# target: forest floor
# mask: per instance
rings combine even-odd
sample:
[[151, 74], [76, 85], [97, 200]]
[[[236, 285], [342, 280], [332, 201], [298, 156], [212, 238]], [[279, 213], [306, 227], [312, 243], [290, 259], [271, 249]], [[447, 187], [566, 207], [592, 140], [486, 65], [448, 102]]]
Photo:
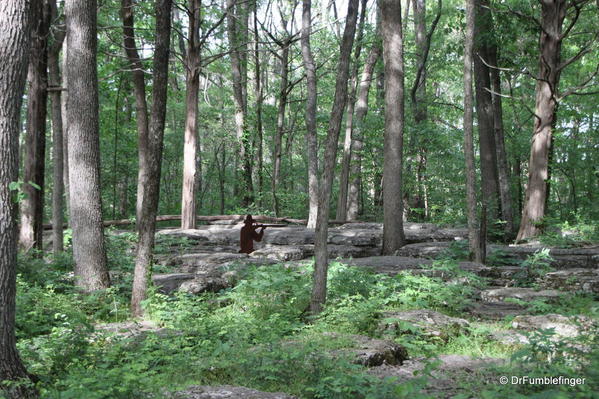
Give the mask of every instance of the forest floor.
[[565, 248], [549, 247], [541, 243], [517, 246], [489, 245], [486, 265], [466, 261], [465, 230], [409, 222], [404, 229], [409, 243], [394, 256], [379, 256], [383, 225], [372, 223], [352, 223], [329, 230], [330, 263], [327, 307], [316, 319], [307, 313], [310, 295], [314, 233], [302, 227], [267, 229], [264, 239], [250, 256], [238, 253], [239, 225], [209, 225], [194, 230], [164, 229], [157, 233], [156, 261], [150, 298], [145, 302], [147, 320], [131, 320], [126, 307], [132, 278], [134, 233], [113, 230], [109, 237], [109, 258], [113, 288], [90, 297], [77, 294], [72, 287], [72, 259], [68, 255], [43, 261], [22, 257], [20, 265], [17, 324], [20, 351], [31, 372], [39, 375], [42, 396], [52, 398], [317, 398], [548, 398], [599, 398], [599, 350], [597, 328], [599, 321], [599, 244], [590, 242], [558, 241]]

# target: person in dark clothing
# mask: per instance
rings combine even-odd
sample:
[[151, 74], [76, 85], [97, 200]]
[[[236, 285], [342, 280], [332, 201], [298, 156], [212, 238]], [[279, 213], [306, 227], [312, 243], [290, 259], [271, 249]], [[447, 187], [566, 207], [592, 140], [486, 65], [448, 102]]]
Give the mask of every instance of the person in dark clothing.
[[[255, 223], [251, 215], [247, 215], [242, 228], [240, 232], [240, 249], [239, 253], [244, 253], [251, 254], [254, 250], [253, 245], [253, 241], [260, 242], [263, 238], [265, 226], [254, 226], [253, 224]], [[260, 228], [259, 232], [255, 231]]]

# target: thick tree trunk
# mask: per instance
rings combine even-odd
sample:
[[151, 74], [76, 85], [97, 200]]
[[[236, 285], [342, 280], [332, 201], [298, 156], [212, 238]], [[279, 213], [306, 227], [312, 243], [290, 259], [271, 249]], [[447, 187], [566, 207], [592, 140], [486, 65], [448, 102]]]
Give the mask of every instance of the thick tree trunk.
[[29, 58], [27, 117], [27, 131], [24, 149], [23, 191], [25, 196], [21, 202], [20, 246], [25, 250], [33, 249], [42, 250], [42, 232], [45, 180], [46, 117], [48, 76], [47, 72], [48, 56], [48, 37], [50, 22], [50, 9], [47, 2], [41, 0], [33, 3], [32, 10], [32, 35], [31, 54]]
[[403, 136], [404, 124], [404, 74], [403, 51], [403, 40], [400, 3], [393, 0], [379, 0], [382, 18], [381, 22], [383, 43], [383, 52], [385, 68], [385, 126], [383, 180], [383, 202], [384, 222], [382, 251], [383, 255], [391, 255], [405, 244], [405, 238], [403, 230], [402, 169]]
[[353, 151], [352, 145], [353, 141], [354, 119], [353, 121], [356, 102], [357, 85], [360, 57], [362, 48], [364, 24], [366, 13], [366, 0], [361, 0], [361, 10], [354, 54], [354, 59], [349, 82], [350, 86], [347, 105], [345, 135], [341, 165], [342, 169], [339, 179], [339, 191], [336, 215], [336, 219], [340, 220], [347, 218], [348, 197], [350, 170], [350, 164]]
[[160, 181], [163, 145], [163, 141], [166, 113], [169, 56], [170, 52], [170, 39], [172, 0], [158, 0], [155, 5], [156, 17], [156, 26], [155, 31], [156, 43], [153, 58], [153, 82], [151, 120], [150, 124], [147, 151], [143, 159], [146, 163], [140, 165], [140, 178], [143, 189], [141, 206], [138, 210], [137, 217], [137, 230], [139, 238], [137, 248], [131, 302], [132, 315], [139, 316], [143, 314], [141, 303], [146, 297], [148, 284], [150, 279], [156, 222], [160, 189]]
[[273, 163], [272, 189], [275, 215], [279, 217], [280, 211], [278, 198], [276, 194], [276, 190], [279, 185], [280, 181], [282, 146], [282, 139], [285, 129], [285, 117], [287, 102], [289, 62], [289, 48], [291, 43], [287, 40], [282, 43], [280, 58], [281, 67], [280, 76], [280, 84], [277, 115], [277, 122], [274, 140]]
[[562, 25], [567, 12], [567, 0], [550, 1], [541, 2], [541, 20], [539, 73], [536, 88], [535, 116], [531, 149], [529, 163], [528, 184], [526, 190], [521, 222], [517, 237], [517, 241], [529, 239], [539, 234], [541, 230], [548, 197], [549, 169], [549, 162], [552, 139], [552, 131], [556, 120], [558, 87], [560, 78], [561, 64]]
[[347, 100], [349, 65], [356, 27], [358, 11], [358, 0], [349, 0], [346, 23], [340, 48], [340, 52], [335, 91], [335, 95], [327, 134], [325, 162], [323, 172], [323, 178], [321, 182], [316, 223], [314, 252], [315, 256], [315, 262], [313, 278], [313, 286], [310, 307], [311, 314], [319, 314], [326, 300], [326, 289], [328, 262], [327, 241], [331, 191], [336, 161], [338, 141], [345, 105]]
[[[496, 68], [491, 68], [491, 81], [493, 94], [492, 98], [493, 102], [494, 130], [499, 188], [501, 206], [502, 218], [505, 222], [504, 230], [506, 239], [512, 239], [515, 232], [513, 204], [510, 186], [510, 177], [505, 146], [505, 141], [503, 125], [503, 115], [501, 93], [500, 71]], [[493, 45], [489, 47], [489, 65], [498, 66], [497, 46]]]
[[[483, 200], [486, 204], [486, 208], [489, 213], [489, 220], [494, 221], [499, 215], [498, 211], [499, 203], [498, 195], [499, 191], [498, 187], [496, 148], [495, 144], [494, 129], [493, 104], [490, 91], [491, 87], [489, 66], [487, 66], [489, 59], [487, 42], [493, 31], [491, 17], [487, 0], [476, 0], [475, 16], [474, 49], [473, 55], [476, 95], [476, 114], [478, 122], [481, 180]], [[486, 239], [482, 236], [481, 240]]]
[[[247, 35], [247, 17], [244, 6], [239, 0], [227, 0], [227, 26], [230, 51], [232, 77], [233, 83], [233, 95], [235, 106], [235, 118], [236, 134], [240, 149], [240, 160], [242, 164], [243, 194], [243, 206], [248, 207], [254, 200], [251, 163], [251, 144], [250, 135], [247, 126], [247, 81], [246, 52], [242, 51], [248, 46], [244, 39]], [[242, 21], [238, 20], [240, 16]], [[243, 20], [245, 17], [245, 26]]]
[[76, 286], [87, 292], [107, 288], [110, 284], [107, 266], [103, 231], [100, 180], [99, 110], [96, 50], [97, 46], [97, 5], [95, 0], [80, 1], [74, 0], [66, 0], [65, 5], [65, 12], [67, 23], [68, 61], [67, 70], [69, 86], [68, 105], [68, 143], [70, 191], [70, 220], [73, 232], [73, 250], [75, 262]]
[[316, 227], [316, 221], [318, 209], [319, 184], [318, 177], [318, 147], [316, 117], [317, 104], [316, 70], [310, 44], [311, 28], [311, 0], [302, 0], [303, 7], [302, 14], [301, 47], [303, 63], [306, 74], [306, 82], [307, 87], [305, 120], [306, 126], [306, 146], [308, 158], [308, 186], [309, 208], [308, 222], [307, 227], [312, 229]]
[[[16, 348], [15, 327], [16, 264], [17, 252], [16, 206], [14, 192], [11, 183], [18, 180], [19, 129], [20, 112], [28, 62], [30, 39], [29, 33], [30, 25], [30, 2], [26, 0], [4, 0], [0, 5], [0, 77], [0, 141], [0, 381], [22, 382], [30, 378], [20, 358]], [[0, 393], [9, 399], [37, 398], [36, 391], [23, 384], [14, 385], [2, 384]]]
[[[56, 254], [63, 251], [63, 228], [64, 218], [63, 214], [64, 208], [64, 153], [63, 124], [61, 110], [61, 90], [51, 91], [52, 148], [53, 176], [52, 207], [52, 222], [53, 226], [52, 241], [53, 253]], [[54, 35], [54, 41], [49, 48], [48, 58], [49, 82], [49, 86], [60, 87], [61, 82], [60, 78], [59, 55], [66, 33], [62, 30], [57, 30]], [[52, 0], [50, 4], [51, 8], [51, 19], [55, 21], [57, 13], [56, 6], [56, 1]]]
[[201, 4], [201, 0], [189, 0], [188, 9], [189, 32], [188, 37], [188, 45], [185, 63], [186, 73], [186, 111], [184, 145], [182, 197], [182, 202], [181, 209], [182, 215], [181, 228], [186, 229], [194, 229], [196, 225], [196, 157], [198, 150], [198, 144], [197, 142], [198, 132], [197, 126], [198, 110], [199, 79], [201, 63], [201, 59], [199, 37], [199, 31]]
[[364, 119], [368, 110], [368, 97], [373, 77], [374, 68], [382, 50], [379, 41], [373, 45], [366, 60], [359, 85], [358, 96], [356, 103], [355, 125], [352, 138], [351, 166], [350, 175], [351, 179], [348, 191], [348, 197], [347, 220], [357, 220], [359, 212], [359, 198], [361, 183], [361, 172], [362, 152], [364, 144], [363, 139], [364, 126], [363, 125]]
[[466, 9], [466, 18], [467, 28], [465, 40], [464, 59], [464, 152], [465, 156], [466, 192], [468, 223], [468, 232], [470, 259], [479, 262], [483, 261], [483, 254], [481, 253], [480, 240], [477, 221], [476, 180], [473, 135], [473, 100], [472, 77], [472, 69], [474, 40], [475, 12], [475, 0], [467, 0]]

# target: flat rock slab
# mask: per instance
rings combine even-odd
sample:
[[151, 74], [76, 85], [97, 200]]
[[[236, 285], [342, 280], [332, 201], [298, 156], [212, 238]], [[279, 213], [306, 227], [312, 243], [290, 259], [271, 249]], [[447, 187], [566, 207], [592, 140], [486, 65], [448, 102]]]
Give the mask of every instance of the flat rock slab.
[[506, 363], [505, 359], [493, 358], [475, 358], [463, 355], [451, 355], [441, 355], [434, 359], [428, 359], [420, 358], [409, 360], [398, 366], [383, 365], [378, 367], [370, 368], [369, 373], [380, 378], [395, 378], [398, 383], [403, 383], [419, 376], [419, 372], [425, 369], [427, 362], [434, 361], [439, 363], [437, 367], [432, 373], [432, 378], [429, 378], [425, 387], [422, 392], [435, 398], [451, 398], [460, 393], [459, 383], [465, 383], [467, 379], [480, 384], [481, 380], [486, 380], [490, 383], [498, 383], [497, 376], [490, 367], [498, 366]]
[[468, 312], [471, 315], [476, 318], [486, 320], [501, 320], [509, 316], [517, 316], [526, 313], [526, 308], [518, 304], [502, 302], [476, 302]]
[[[431, 269], [430, 267], [433, 263], [433, 260], [419, 258], [399, 256], [373, 256], [369, 257], [364, 257], [356, 259], [346, 259], [341, 261], [348, 265], [368, 268], [377, 273], [387, 274], [392, 276], [404, 271], [411, 271], [419, 274], [423, 274], [438, 277], [444, 277], [444, 271]], [[481, 275], [485, 275], [489, 273], [491, 268], [485, 266], [474, 262], [459, 262], [460, 269]]]
[[193, 280], [196, 276], [192, 273], [171, 273], [169, 274], [156, 274], [152, 275], [153, 284], [159, 289], [160, 293], [169, 294], [179, 289], [180, 286], [186, 281]]
[[424, 309], [422, 310], [417, 310], [390, 312], [382, 312], [382, 320], [379, 325], [379, 329], [385, 331], [398, 331], [401, 327], [399, 322], [407, 322], [421, 329], [426, 335], [446, 339], [464, 332], [470, 325], [468, 321], [464, 319], [451, 317], [434, 311]]
[[498, 288], [483, 290], [480, 294], [482, 300], [488, 302], [502, 302], [506, 299], [516, 299], [528, 302], [538, 299], [548, 299], [557, 300], [565, 293], [557, 290], [537, 290], [530, 288], [508, 287], [503, 288]]
[[563, 337], [574, 338], [583, 333], [596, 332], [596, 324], [591, 318], [583, 316], [565, 316], [558, 314], [547, 314], [545, 315], [523, 315], [515, 317], [512, 322], [512, 328], [519, 330], [533, 331], [537, 331], [541, 329], [554, 329], [555, 335], [559, 337]]
[[157, 326], [154, 322], [146, 320], [140, 321], [129, 321], [101, 324], [95, 325], [95, 331], [106, 333], [113, 336], [123, 338], [142, 338], [149, 333], [154, 333], [161, 336], [166, 336], [170, 334], [176, 334], [180, 333], [174, 330]]
[[547, 288], [552, 288], [567, 291], [580, 291], [590, 293], [599, 294], [599, 269], [577, 268], [573, 269], [566, 269], [548, 273], [539, 280], [540, 284]]
[[[407, 350], [402, 346], [392, 341], [386, 340], [374, 339], [366, 336], [356, 335], [342, 336], [351, 340], [353, 344], [352, 348], [337, 350], [336, 353], [338, 353], [351, 356], [356, 364], [360, 364], [369, 367], [379, 366], [383, 364], [396, 365], [400, 364], [408, 358]], [[325, 333], [330, 336], [341, 336], [335, 333]]]
[[244, 387], [223, 385], [224, 386], [191, 386], [184, 390], [177, 392], [172, 395], [172, 399], [295, 399], [295, 397], [283, 393], [277, 392], [273, 393], [269, 392], [264, 392]]
[[[554, 260], [549, 264], [553, 267], [558, 269], [579, 268], [595, 268], [599, 267], [599, 247], [590, 247], [588, 248], [550, 248], [549, 253]], [[401, 256], [416, 257], [420, 257], [433, 259], [442, 255], [447, 252], [451, 243], [449, 242], [419, 242], [406, 245], [397, 251], [397, 255]], [[522, 261], [536, 252], [545, 248], [541, 246], [521, 245], [487, 245], [488, 254], [494, 251], [498, 251], [506, 255], [507, 259], [513, 259], [515, 263]]]

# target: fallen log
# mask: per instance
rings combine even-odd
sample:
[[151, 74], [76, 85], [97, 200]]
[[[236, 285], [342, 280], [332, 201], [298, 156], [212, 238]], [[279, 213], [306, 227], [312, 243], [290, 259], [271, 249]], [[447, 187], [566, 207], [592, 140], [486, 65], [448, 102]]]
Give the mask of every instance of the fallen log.
[[[274, 217], [263, 215], [252, 216], [255, 221], [264, 222], [271, 222], [306, 225], [308, 220], [280, 217]], [[226, 220], [242, 222], [247, 215], [216, 215], [198, 216], [195, 218], [199, 221], [209, 222]], [[135, 224], [135, 219], [120, 219], [116, 220], [109, 220], [103, 221], [104, 227], [119, 226], [126, 226]], [[180, 215], [161, 215], [156, 217], [157, 222], [177, 221], [182, 219]], [[336, 224], [357, 223], [357, 221], [345, 221], [331, 220], [328, 224]], [[44, 230], [52, 230], [52, 224], [44, 224], [43, 226]], [[66, 228], [69, 226], [65, 223], [62, 228]]]

